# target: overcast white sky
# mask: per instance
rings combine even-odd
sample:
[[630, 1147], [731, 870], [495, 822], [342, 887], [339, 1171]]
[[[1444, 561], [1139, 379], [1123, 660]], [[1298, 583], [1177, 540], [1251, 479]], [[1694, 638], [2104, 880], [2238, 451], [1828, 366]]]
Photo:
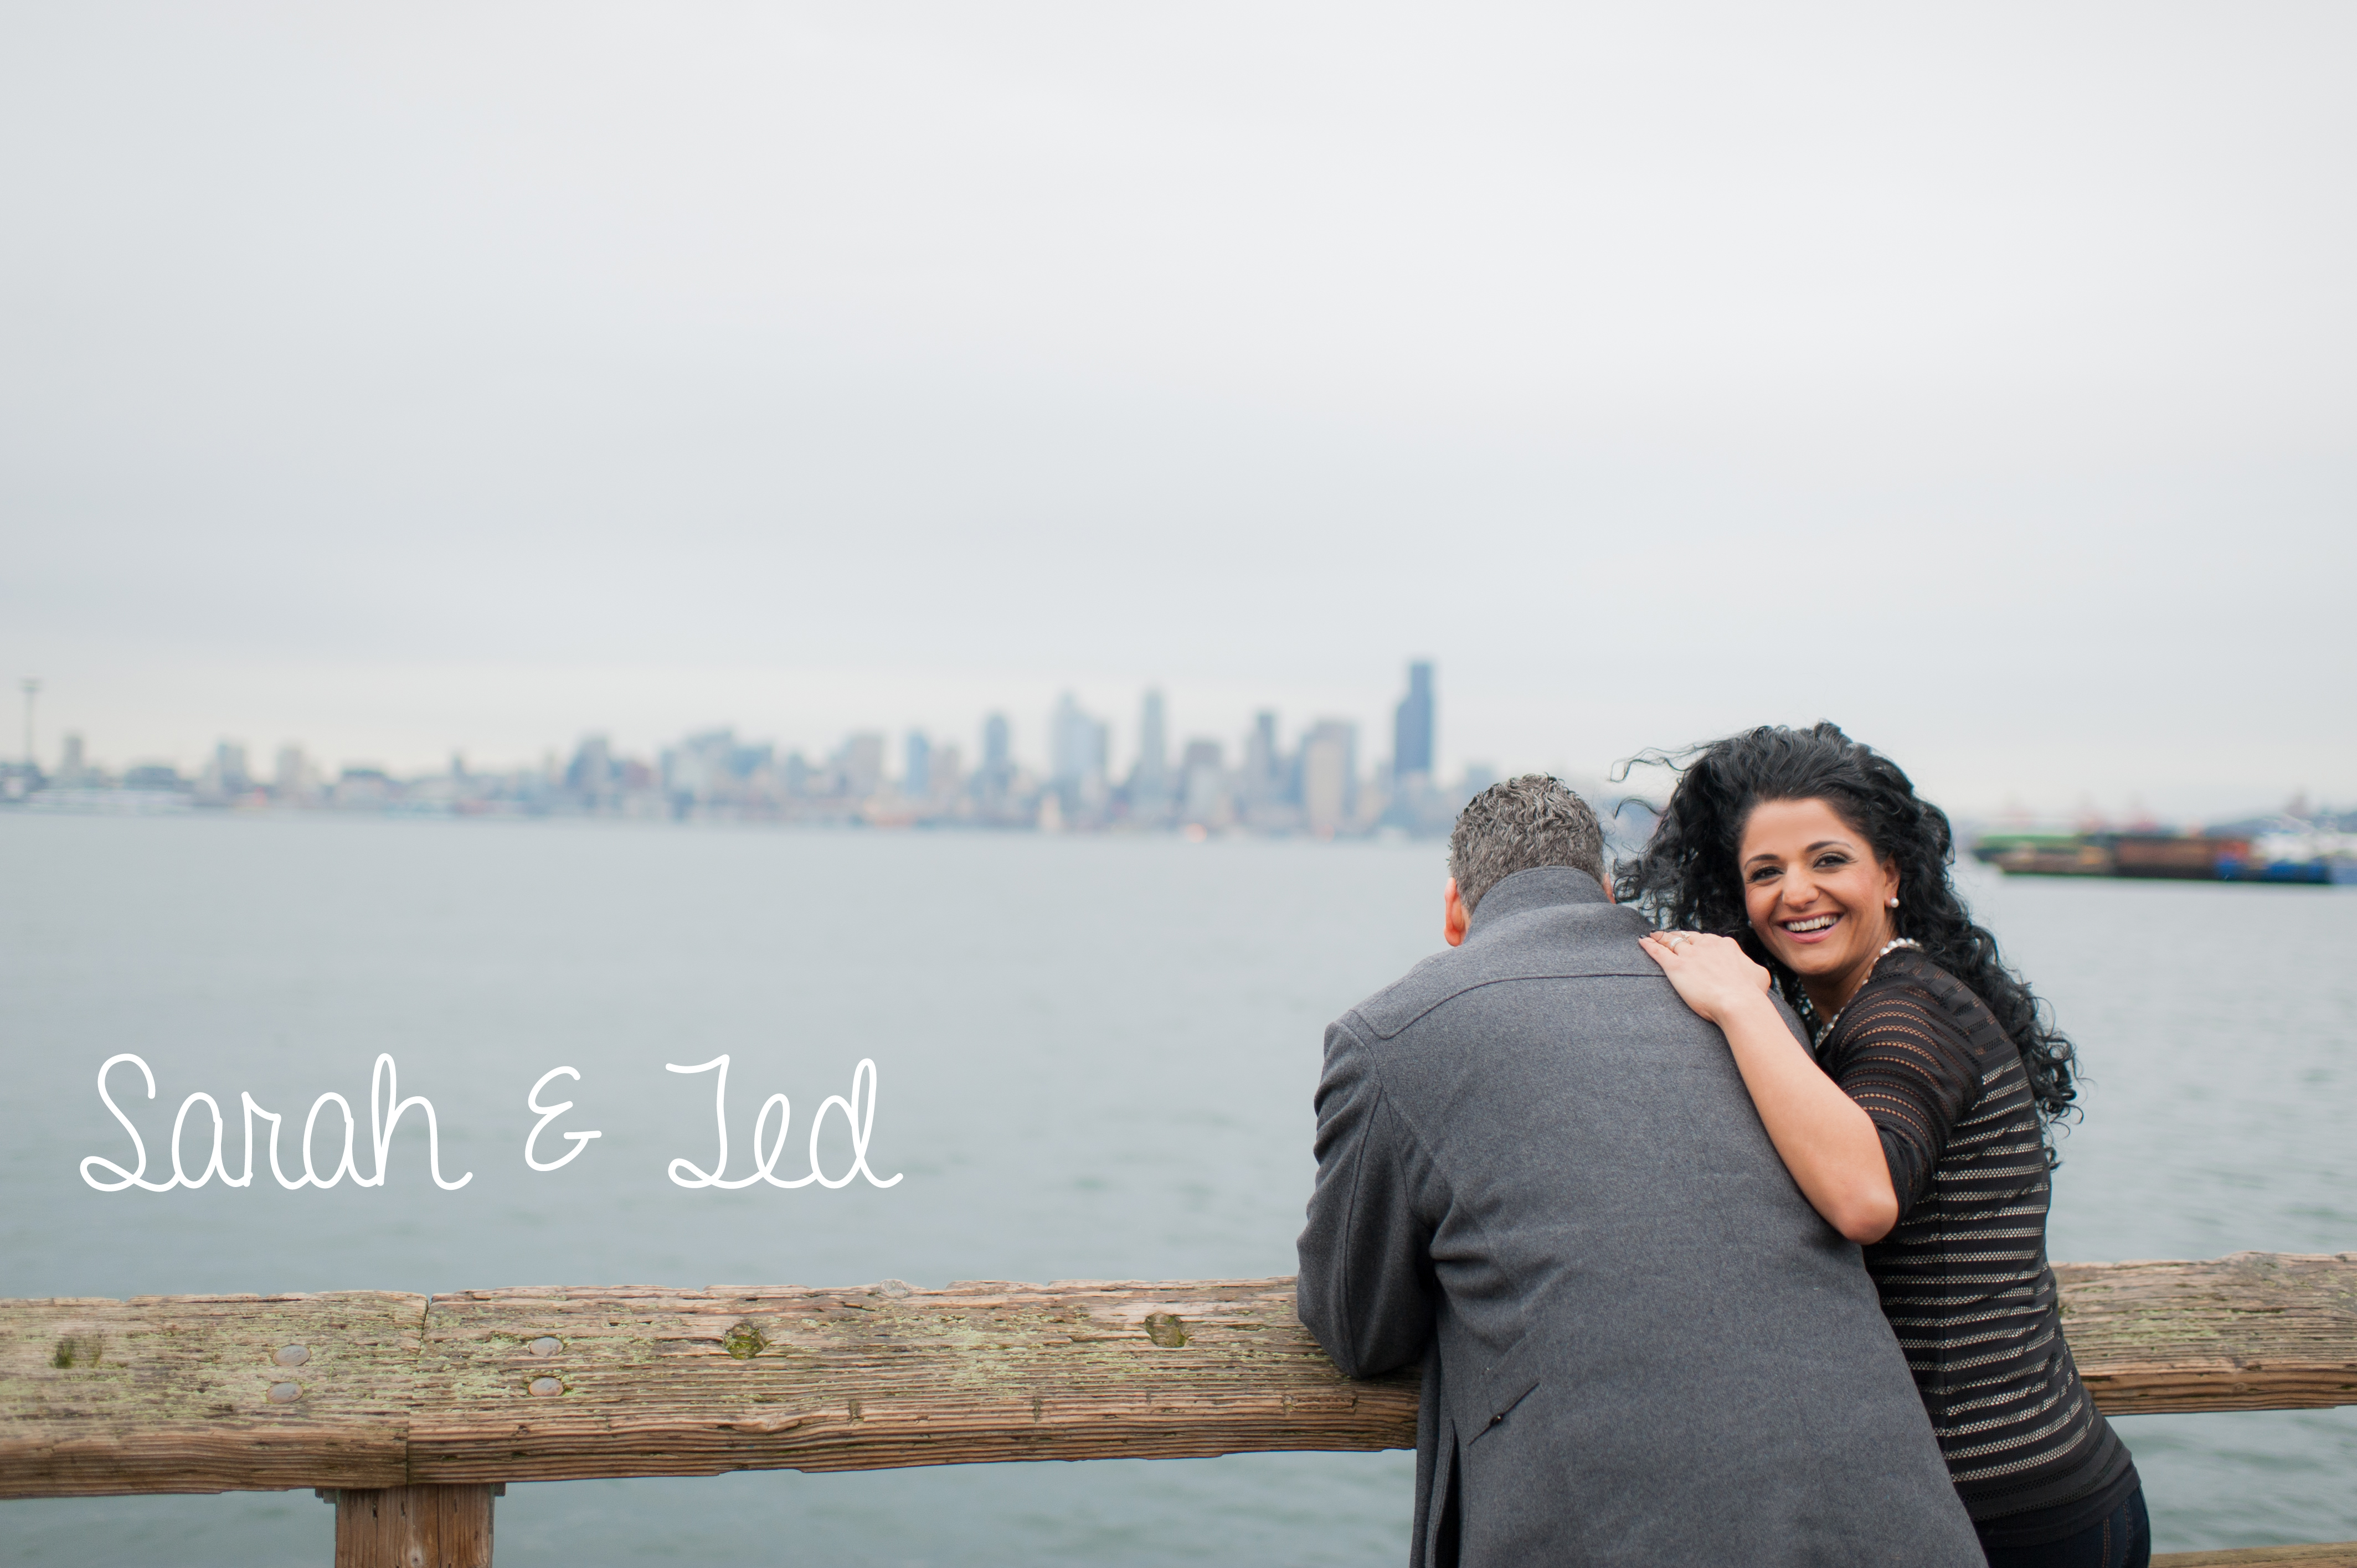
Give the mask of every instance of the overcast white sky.
[[1840, 719], [1960, 811], [2094, 801], [2193, 815], [2277, 803], [2294, 789], [2357, 804], [2352, 686], [2357, 521], [2357, 10], [2344, 5], [1728, 7], [896, 5], [6, 7], [0, 23], [0, 661], [45, 680], [42, 752], [71, 727], [105, 760], [199, 759], [218, 736], [401, 767], [533, 759], [594, 728], [637, 750], [710, 723], [819, 749], [856, 725], [972, 735], [1001, 705], [1034, 752], [1061, 687], [1113, 717], [1125, 763], [1139, 689], [1165, 685], [1177, 734], [1235, 737], [1254, 708], [1359, 717], [1380, 755], [1407, 657], [1438, 660], [1444, 757], [1576, 770], [1762, 720]]

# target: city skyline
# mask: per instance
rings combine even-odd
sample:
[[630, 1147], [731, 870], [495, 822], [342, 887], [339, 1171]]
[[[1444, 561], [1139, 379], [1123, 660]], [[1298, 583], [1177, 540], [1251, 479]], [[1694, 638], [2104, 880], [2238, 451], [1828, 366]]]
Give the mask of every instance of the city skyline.
[[[10, 734], [19, 736], [0, 762], [22, 761], [29, 746], [53, 760], [70, 736], [92, 762], [103, 757], [116, 768], [155, 763], [188, 769], [199, 765], [224, 737], [261, 753], [283, 742], [306, 746], [306, 737], [287, 726], [284, 736], [267, 727], [208, 725], [200, 719], [177, 723], [178, 743], [105, 743], [105, 736], [78, 716], [70, 703], [71, 689], [26, 676], [16, 682], [19, 705]], [[1100, 767], [1115, 773], [1135, 763], [1146, 740], [1144, 717], [1125, 717], [1122, 698], [1106, 699], [1107, 682], [1060, 685], [1050, 710], [1027, 716], [1021, 701], [989, 703], [966, 723], [852, 721], [852, 727], [889, 732], [960, 735], [973, 740], [994, 715], [1007, 722], [1009, 744], [1025, 765], [1053, 775], [1075, 770], [1060, 763], [1058, 728], [1069, 714], [1103, 732], [1090, 742], [1104, 754]], [[520, 766], [571, 746], [593, 731], [614, 737], [617, 726], [601, 725], [586, 731], [576, 725], [570, 739], [485, 747], [453, 740], [429, 741], [424, 746], [348, 744], [321, 748], [352, 766], [419, 772], [456, 754], [472, 756], [499, 767]], [[1283, 724], [1297, 722], [1280, 704], [1248, 699], [1223, 699], [1211, 705], [1214, 711], [1241, 710], [1246, 717], [1198, 719], [1187, 737], [1249, 729], [1266, 713], [1277, 713]], [[774, 738], [780, 747], [809, 750], [823, 743], [813, 737], [840, 732], [842, 725], [823, 723], [784, 730]], [[1141, 698], [1168, 713], [1172, 705], [1165, 685], [1149, 682], [1131, 693], [1131, 707]], [[670, 724], [666, 735], [712, 728], [761, 728], [723, 716], [704, 724]], [[1297, 721], [1306, 726], [1334, 718], [1358, 725], [1360, 717], [1323, 711]], [[1391, 736], [1397, 698], [1381, 713], [1383, 734]], [[1164, 749], [1178, 745], [1178, 730], [1165, 725]], [[659, 740], [642, 733], [628, 741], [641, 749]], [[27, 685], [40, 688], [38, 708], [24, 700]], [[1411, 666], [1429, 671], [1430, 660], [1414, 660]], [[1432, 771], [1427, 750], [1420, 771]], [[209, 732], [210, 740], [189, 738]]]
[[[966, 729], [857, 725], [823, 744], [794, 744], [728, 725], [701, 726], [638, 746], [597, 728], [527, 760], [450, 750], [438, 763], [390, 765], [378, 757], [335, 757], [296, 740], [269, 746], [222, 737], [189, 767], [185, 757], [107, 758], [79, 730], [61, 728], [38, 780], [52, 791], [103, 789], [178, 792], [204, 804], [264, 803], [407, 810], [585, 811], [626, 815], [716, 815], [1026, 827], [1189, 826], [1331, 836], [1393, 828], [1432, 834], [1472, 789], [1519, 771], [1544, 771], [1576, 780], [1599, 802], [1660, 798], [1669, 775], [1643, 765], [1613, 778], [1632, 757], [1588, 766], [1495, 764], [1478, 758], [1442, 768], [1434, 660], [1409, 660], [1388, 716], [1376, 725], [1330, 714], [1301, 717], [1258, 706], [1241, 725], [1173, 727], [1168, 693], [1155, 685], [1135, 693], [1135, 720], [1125, 732], [1116, 713], [1093, 711], [1068, 686], [1036, 727], [993, 708]], [[1959, 819], [2122, 826], [2186, 826], [2276, 814], [2333, 815], [2335, 797], [2249, 789], [2209, 811], [2163, 813], [2138, 793], [2110, 803], [2085, 794], [2063, 806], [2013, 798], [1996, 807], [1944, 802]], [[23, 799], [21, 753], [0, 764], [0, 796]], [[35, 736], [33, 700], [44, 682], [20, 680], [25, 736]]]
[[[257, 806], [443, 811], [463, 814], [581, 814], [1038, 828], [1046, 831], [1120, 827], [1337, 837], [1390, 831], [1429, 836], [1444, 833], [1462, 800], [1497, 777], [1493, 769], [1471, 764], [1453, 784], [1434, 774], [1437, 704], [1431, 660], [1409, 661], [1390, 725], [1392, 750], [1362, 768], [1358, 724], [1328, 714], [1305, 722], [1288, 737], [1275, 709], [1260, 709], [1232, 749], [1218, 736], [1186, 732], [1173, 744], [1165, 693], [1150, 687], [1138, 697], [1135, 749], [1126, 769], [1115, 769], [1111, 722], [1086, 710], [1068, 689], [1047, 719], [1045, 767], [1032, 767], [1017, 754], [1011, 717], [996, 711], [984, 717], [973, 759], [955, 737], [910, 728], [899, 736], [900, 765], [893, 770], [893, 735], [860, 728], [815, 756], [725, 726], [683, 736], [650, 759], [627, 753], [602, 732], [583, 736], [565, 760], [551, 749], [536, 766], [484, 768], [454, 752], [441, 770], [402, 773], [362, 762], [337, 766], [296, 743], [280, 744], [265, 768], [244, 741], [221, 739], [192, 777], [173, 763], [150, 760], [110, 768], [76, 730], [61, 734], [54, 768], [30, 760], [0, 767], [0, 801], [68, 810], [146, 810], [172, 801], [212, 807]], [[27, 752], [37, 751], [32, 703], [41, 683], [23, 681]]]

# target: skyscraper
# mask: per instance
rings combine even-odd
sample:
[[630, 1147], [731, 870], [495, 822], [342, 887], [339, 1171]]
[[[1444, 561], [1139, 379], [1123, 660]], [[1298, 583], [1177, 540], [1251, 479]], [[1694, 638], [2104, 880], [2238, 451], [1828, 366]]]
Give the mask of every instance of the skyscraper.
[[1231, 819], [1232, 811], [1222, 748], [1218, 741], [1200, 737], [1189, 741], [1184, 749], [1180, 764], [1183, 817], [1188, 822], [1223, 828]]
[[1138, 754], [1129, 785], [1134, 807], [1166, 801], [1169, 794], [1168, 764], [1164, 699], [1159, 690], [1148, 689], [1141, 702]]
[[1060, 700], [1050, 721], [1050, 778], [1064, 797], [1068, 811], [1084, 802], [1094, 804], [1102, 800], [1104, 790], [1109, 737], [1106, 725], [1082, 711], [1072, 694], [1066, 692]]
[[1274, 710], [1264, 710], [1255, 714], [1254, 726], [1245, 738], [1242, 787], [1243, 795], [1248, 804], [1266, 804], [1283, 798], [1283, 756], [1279, 753], [1276, 728], [1277, 716]]
[[1015, 772], [1011, 753], [1011, 726], [1004, 713], [992, 713], [986, 717], [983, 730], [981, 764], [974, 783], [974, 798], [988, 818], [1006, 809], [1014, 788]]
[[853, 801], [865, 801], [876, 794], [883, 780], [886, 737], [882, 733], [868, 731], [850, 734], [831, 759], [845, 795]]
[[921, 731], [911, 730], [906, 739], [906, 764], [902, 790], [907, 799], [920, 801], [930, 799], [932, 792], [931, 775], [931, 746], [928, 738]]
[[1301, 801], [1305, 824], [1315, 834], [1329, 837], [1350, 823], [1356, 809], [1356, 726], [1345, 720], [1320, 720], [1304, 738], [1300, 750]]
[[224, 740], [217, 744], [213, 757], [203, 771], [200, 788], [202, 793], [218, 800], [232, 799], [242, 794], [252, 786], [246, 749], [243, 744]]
[[565, 787], [593, 808], [616, 790], [617, 772], [608, 737], [601, 733], [584, 736], [565, 773]]
[[1432, 681], [1432, 663], [1420, 660], [1408, 665], [1408, 693], [1396, 708], [1393, 770], [1397, 786], [1405, 790], [1412, 778], [1429, 781], [1434, 767], [1435, 706]]
[[937, 802], [946, 801], [956, 795], [963, 782], [961, 748], [953, 743], [931, 747], [928, 760], [928, 781], [930, 788], [930, 799]]
[[277, 752], [274, 775], [274, 786], [276, 796], [281, 801], [308, 803], [317, 791], [317, 779], [315, 772], [299, 745], [288, 744], [281, 746]]

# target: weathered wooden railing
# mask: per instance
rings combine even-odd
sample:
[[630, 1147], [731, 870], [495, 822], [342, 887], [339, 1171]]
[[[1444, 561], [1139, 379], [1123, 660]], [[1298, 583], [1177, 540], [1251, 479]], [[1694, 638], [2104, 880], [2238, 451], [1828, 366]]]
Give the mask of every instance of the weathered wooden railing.
[[[779, 1469], [828, 1470], [1014, 1460], [1200, 1456], [1260, 1450], [1366, 1450], [1413, 1444], [1416, 1395], [1414, 1373], [1361, 1383], [1341, 1378], [1297, 1322], [1291, 1280], [813, 1288], [538, 1288], [428, 1295], [365, 1293], [0, 1302], [0, 1498], [317, 1487], [337, 1496], [339, 1564], [489, 1563], [491, 1494], [501, 1482]], [[2357, 1255], [2240, 1254], [2212, 1262], [2060, 1265], [2066, 1324], [2083, 1378], [2112, 1414], [2323, 1407], [2357, 1402]], [[2171, 1562], [2357, 1563], [2352, 1547], [2180, 1556]]]

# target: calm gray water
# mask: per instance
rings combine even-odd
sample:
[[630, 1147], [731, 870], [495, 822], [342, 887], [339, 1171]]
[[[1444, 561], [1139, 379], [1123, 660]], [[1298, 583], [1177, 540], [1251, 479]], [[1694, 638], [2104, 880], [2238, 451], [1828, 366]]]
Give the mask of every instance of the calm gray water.
[[[1437, 849], [309, 818], [80, 819], [0, 815], [1, 1295], [522, 1285], [1286, 1274], [1310, 1174], [1308, 1105], [1324, 1021], [1437, 945]], [[2357, 1105], [2357, 897], [2323, 889], [1975, 881], [1976, 904], [2081, 1041], [2093, 1081], [2059, 1178], [2051, 1251], [2066, 1260], [2357, 1250], [2349, 1117]], [[1412, 1455], [1293, 1455], [517, 1486], [499, 1508], [501, 1565], [626, 1562], [1396, 1563], [1405, 1552]], [[158, 1163], [174, 1108], [202, 1088], [235, 1112], [241, 1090], [294, 1117], [331, 1088], [361, 1108], [380, 1050], [439, 1115], [444, 1174], [474, 1173], [463, 1191], [436, 1189], [413, 1112], [382, 1189], [223, 1189], [97, 1194], [76, 1173], [82, 1155], [130, 1156], [91, 1086], [100, 1061], [136, 1051], [158, 1078], [152, 1103], [126, 1068], [112, 1080]], [[2357, 1538], [2357, 1411], [2127, 1420], [2163, 1549]], [[12, 1563], [321, 1563], [332, 1515], [306, 1493], [0, 1503], [0, 1554]], [[872, 1057], [881, 1080], [869, 1162], [896, 1189], [683, 1191], [663, 1175], [673, 1156], [711, 1163], [713, 1080], [664, 1070], [730, 1053], [731, 1175], [743, 1175], [753, 1112], [771, 1091], [791, 1096], [796, 1128], [780, 1174], [797, 1174], [809, 1112]], [[580, 1069], [546, 1096], [578, 1105], [558, 1126], [603, 1131], [579, 1160], [548, 1175], [523, 1166], [526, 1089], [559, 1063]], [[832, 1173], [849, 1161], [840, 1116], [823, 1149]]]

